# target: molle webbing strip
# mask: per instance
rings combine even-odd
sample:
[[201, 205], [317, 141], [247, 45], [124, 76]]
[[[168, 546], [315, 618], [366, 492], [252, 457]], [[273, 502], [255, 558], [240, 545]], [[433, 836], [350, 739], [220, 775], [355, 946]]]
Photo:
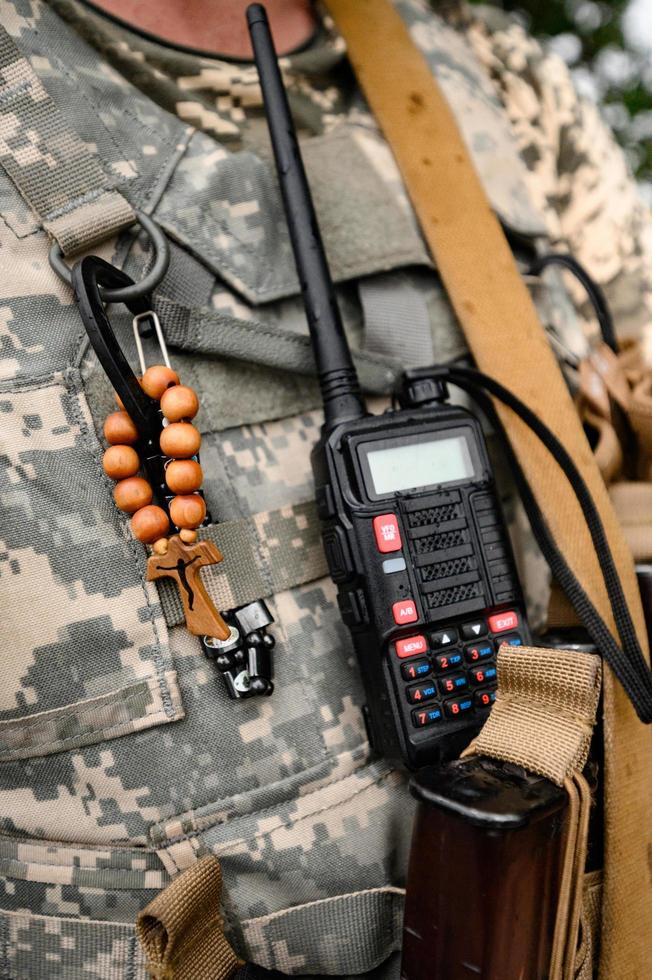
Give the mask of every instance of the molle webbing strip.
[[[559, 368], [503, 232], [493, 212], [449, 106], [429, 66], [390, 0], [325, 0], [347, 44], [349, 56], [368, 102], [392, 149], [438, 269], [478, 367], [513, 391], [555, 434], [575, 462], [598, 508], [642, 649], [649, 647], [632, 557]], [[623, 689], [604, 671], [605, 754], [605, 870], [600, 978], [649, 973], [649, 923], [652, 919], [652, 888], [647, 857], [652, 850], [652, 773], [649, 763], [652, 752], [652, 729], [641, 725]], [[615, 636], [615, 621], [596, 552], [576, 497], [557, 465], [530, 430], [507, 409], [496, 406], [515, 453], [556, 542], [573, 573]]]
[[[200, 538], [214, 542], [225, 558], [220, 564], [203, 568], [202, 579], [211, 598], [219, 610], [223, 612], [322, 577], [328, 572], [320, 535], [320, 527], [315, 504], [310, 502], [273, 511], [263, 512], [246, 519], [214, 525], [200, 530]], [[183, 611], [176, 587], [169, 580], [164, 579], [156, 581], [162, 608], [169, 627], [184, 623]]]
[[67, 125], [62, 114], [49, 96], [28, 60], [19, 50], [4, 28], [0, 26], [0, 162], [26, 201], [42, 220], [44, 228], [55, 238], [66, 255], [75, 254], [111, 237], [135, 220], [133, 208], [118, 191], [110, 187], [107, 177], [99, 163], [79, 137]]
[[170, 883], [139, 915], [137, 921], [137, 933], [146, 956], [149, 973], [156, 980], [230, 980], [242, 965], [224, 935], [220, 910], [222, 875], [218, 859], [207, 855]]
[[[164, 324], [165, 335], [168, 346], [196, 353], [202, 353], [236, 359], [307, 375], [316, 375], [314, 356], [309, 336], [258, 321], [239, 319], [228, 314], [205, 308], [195, 309], [184, 306], [163, 296], [156, 296], [155, 309]], [[399, 359], [368, 351], [351, 351], [363, 391], [384, 395], [392, 391], [403, 368]]]

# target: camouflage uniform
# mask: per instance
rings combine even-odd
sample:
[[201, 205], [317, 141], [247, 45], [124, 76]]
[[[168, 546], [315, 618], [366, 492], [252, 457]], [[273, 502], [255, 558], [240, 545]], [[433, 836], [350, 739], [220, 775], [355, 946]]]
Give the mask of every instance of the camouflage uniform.
[[[1, 973], [11, 978], [143, 978], [146, 970], [133, 928], [134, 916], [175, 874], [209, 851], [222, 861], [226, 923], [236, 949], [263, 965], [298, 974], [397, 976], [404, 878], [412, 810], [404, 776], [370, 755], [360, 711], [363, 695], [349, 637], [339, 617], [319, 544], [308, 461], [321, 419], [298, 287], [264, 131], [254, 68], [188, 54], [140, 38], [69, 0], [0, 0], [0, 19], [67, 123], [101, 166], [104, 189], [153, 214], [173, 240], [171, 269], [156, 298], [177, 370], [200, 394], [206, 495], [225, 560], [206, 580], [221, 608], [266, 595], [276, 620], [276, 691], [272, 698], [231, 703], [198, 641], [182, 627], [175, 595], [144, 580], [145, 549], [133, 541], [101, 469], [100, 428], [112, 394], [88, 347], [70, 291], [49, 268], [44, 224], [25, 203], [8, 175], [14, 165], [48, 179], [53, 163], [35, 133], [22, 131], [0, 106], [0, 215], [3, 360], [0, 364], [3, 650], [0, 738]], [[647, 221], [621, 157], [595, 112], [577, 101], [564, 66], [498, 15], [480, 24], [455, 7], [444, 18], [417, 0], [397, 4], [450, 99], [497, 213], [526, 256], [554, 242], [565, 242], [603, 283], [627, 332], [635, 335], [646, 321], [650, 270]], [[379, 297], [409, 303], [428, 330], [422, 341], [439, 360], [463, 354], [466, 347], [420, 236], [390, 153], [357, 90], [342, 43], [326, 20], [308, 48], [282, 61], [346, 322], [367, 393], [385, 396], [405, 357], [373, 323]], [[557, 276], [531, 284], [559, 354], [570, 360], [585, 349], [585, 331]], [[99, 250], [138, 277], [148, 262], [146, 242], [127, 231]], [[117, 309], [113, 320], [131, 357], [128, 317]], [[5, 91], [21, 74], [5, 62], [0, 80]]]

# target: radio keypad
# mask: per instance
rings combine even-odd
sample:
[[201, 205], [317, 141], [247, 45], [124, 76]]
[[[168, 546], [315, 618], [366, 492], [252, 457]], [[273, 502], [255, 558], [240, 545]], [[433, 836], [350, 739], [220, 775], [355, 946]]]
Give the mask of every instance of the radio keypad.
[[468, 682], [465, 674], [454, 674], [445, 677], [439, 681], [439, 687], [443, 696], [446, 696], [457, 693], [464, 690], [468, 687]]
[[429, 660], [423, 659], [413, 660], [401, 666], [401, 671], [403, 678], [407, 681], [415, 681], [428, 675], [432, 670]]
[[439, 648], [449, 646], [456, 642], [458, 638], [458, 634], [457, 629], [452, 628], [447, 630], [441, 630], [430, 634], [430, 641], [433, 648]]
[[462, 665], [462, 656], [459, 650], [452, 650], [448, 653], [435, 655], [434, 659], [435, 667], [438, 672], [441, 672], [455, 669], [459, 669]]
[[442, 712], [440, 706], [430, 706], [432, 707], [417, 710], [412, 712], [412, 722], [414, 727], [421, 728], [428, 726], [442, 719]]
[[437, 696], [437, 690], [434, 681], [430, 681], [421, 684], [406, 688], [406, 694], [408, 699], [411, 703], [418, 704], [425, 701], [431, 700]]
[[[402, 660], [401, 675], [406, 684], [405, 695], [410, 704], [428, 704], [410, 713], [413, 729], [426, 727], [446, 717], [452, 720], [476, 711], [482, 716], [496, 700], [495, 687], [497, 675], [495, 652], [502, 643], [518, 646], [523, 643], [522, 636], [516, 630], [520, 624], [518, 612], [511, 610], [448, 627], [427, 634], [428, 638], [422, 634], [396, 640], [392, 646], [395, 655]], [[467, 641], [471, 637], [482, 637], [473, 642], [466, 642], [461, 649], [455, 645], [460, 638]], [[429, 675], [433, 670], [437, 676], [417, 684], [411, 683]], [[497, 634], [492, 628], [492, 624], [498, 626]], [[507, 633], [507, 623], [512, 631]]]

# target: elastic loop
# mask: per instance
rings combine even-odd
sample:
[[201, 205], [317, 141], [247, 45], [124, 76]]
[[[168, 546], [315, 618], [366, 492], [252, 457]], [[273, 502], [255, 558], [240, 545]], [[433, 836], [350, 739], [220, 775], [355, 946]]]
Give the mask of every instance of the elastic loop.
[[[128, 303], [150, 294], [163, 278], [169, 266], [170, 256], [168, 240], [161, 228], [154, 220], [143, 212], [135, 209], [134, 212], [139, 223], [151, 240], [154, 254], [154, 262], [151, 269], [139, 282], [116, 289], [101, 289], [100, 293], [105, 303], [119, 302]], [[66, 264], [60, 245], [55, 241], [49, 250], [49, 263], [60, 278], [72, 286], [71, 268]]]

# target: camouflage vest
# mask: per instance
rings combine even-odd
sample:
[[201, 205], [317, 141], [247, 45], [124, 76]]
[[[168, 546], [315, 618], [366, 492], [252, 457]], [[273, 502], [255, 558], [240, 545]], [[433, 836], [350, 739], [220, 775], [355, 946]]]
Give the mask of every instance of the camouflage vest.
[[[133, 541], [101, 469], [101, 424], [113, 396], [89, 349], [70, 291], [50, 270], [44, 221], [25, 203], [7, 170], [0, 170], [0, 333], [3, 345], [0, 379], [2, 469], [0, 772], [1, 972], [9, 977], [78, 980], [146, 977], [133, 925], [136, 914], [178, 872], [211, 851], [222, 860], [228, 933], [239, 952], [261, 965], [301, 974], [397, 976], [406, 853], [411, 829], [411, 805], [404, 776], [370, 754], [361, 714], [361, 684], [347, 631], [341, 623], [322, 555], [312, 499], [309, 451], [320, 424], [319, 404], [287, 234], [271, 165], [264, 153], [232, 152], [165, 112], [113, 70], [47, 6], [2, 0], [0, 20], [33, 67], [64, 120], [96, 159], [108, 187], [157, 219], [172, 240], [172, 265], [156, 300], [180, 376], [200, 392], [206, 494], [225, 561], [207, 582], [221, 609], [265, 596], [276, 619], [276, 690], [272, 698], [231, 702], [197, 640], [185, 632], [174, 595], [144, 580], [145, 549]], [[439, 360], [464, 353], [464, 343], [415, 223], [392, 157], [369, 118], [352, 118], [304, 144], [309, 173], [346, 321], [367, 393], [385, 395], [402, 366], [418, 362], [420, 350]], [[495, 209], [525, 256], [544, 246], [545, 225], [530, 201], [507, 119], [464, 38], [423, 7], [408, 1], [399, 4], [453, 105]], [[4, 115], [0, 152], [47, 183], [54, 178], [41, 134], [14, 127]], [[569, 305], [554, 278], [532, 286], [558, 347], [576, 354], [582, 346]], [[138, 278], [149, 258], [142, 241], [124, 233], [99, 250]], [[134, 364], [128, 316], [116, 310], [114, 323]], [[416, 346], [397, 344], [389, 323], [405, 323]], [[15, 78], [4, 63], [3, 84]]]

